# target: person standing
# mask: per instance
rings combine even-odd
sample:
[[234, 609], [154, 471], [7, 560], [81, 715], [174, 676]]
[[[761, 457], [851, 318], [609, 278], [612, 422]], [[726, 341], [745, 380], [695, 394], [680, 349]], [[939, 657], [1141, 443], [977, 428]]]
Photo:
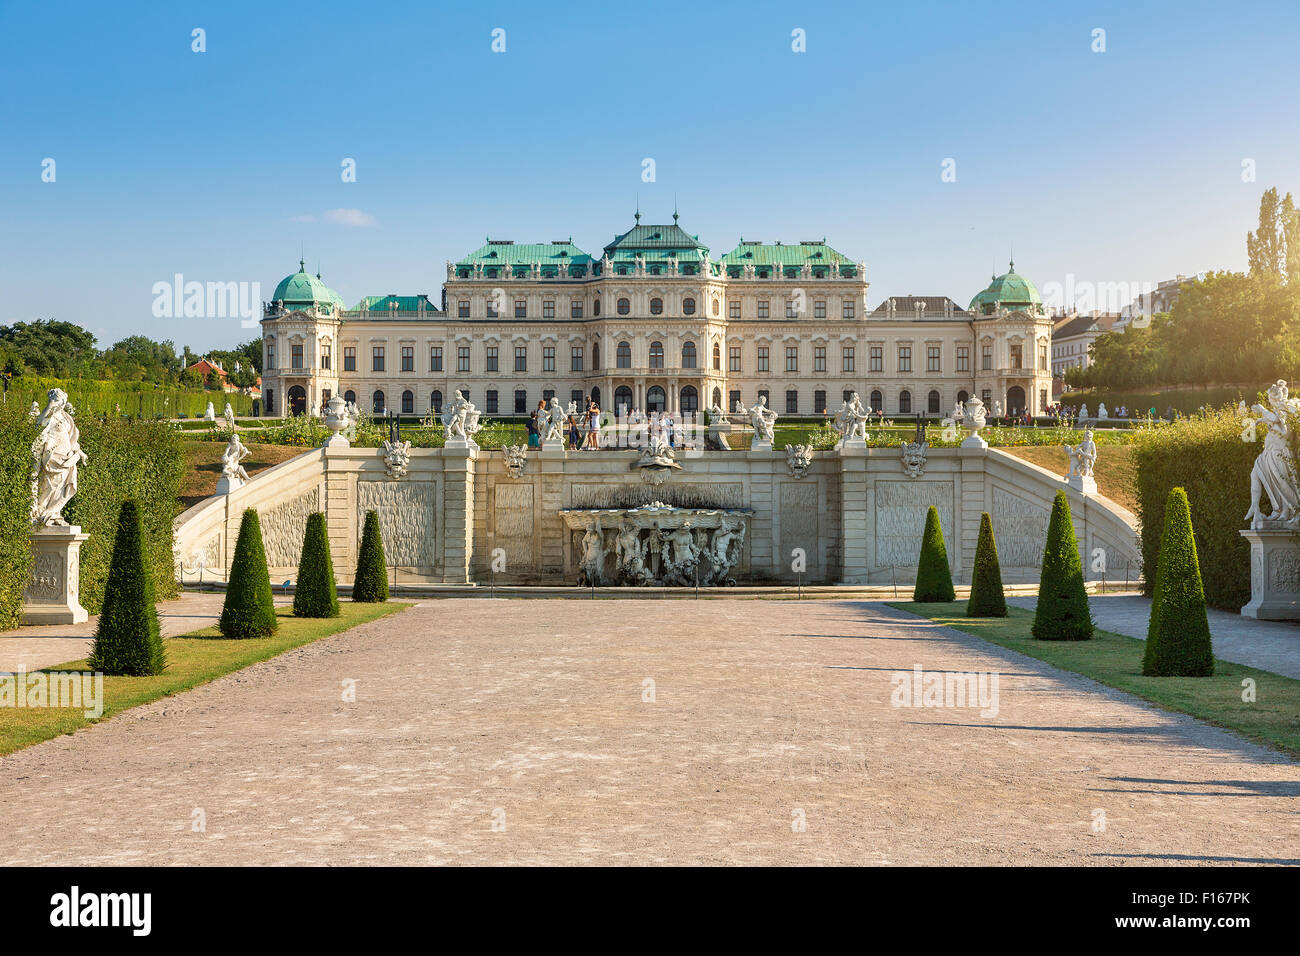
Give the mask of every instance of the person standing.
[[538, 419], [538, 412], [534, 409], [527, 424], [527, 439], [529, 448], [538, 448], [540, 437]]

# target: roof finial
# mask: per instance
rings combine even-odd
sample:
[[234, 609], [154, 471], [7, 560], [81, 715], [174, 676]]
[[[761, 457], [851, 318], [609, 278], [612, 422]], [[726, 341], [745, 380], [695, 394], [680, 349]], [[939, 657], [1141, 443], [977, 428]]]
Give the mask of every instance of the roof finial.
[[677, 195], [678, 194], [674, 193], [674, 205], [673, 220], [675, 224], [677, 223], [679, 218], [677, 202]]
[[634, 216], [635, 220], [638, 224], [641, 217], [639, 209], [639, 192], [636, 195], [636, 210]]
[[1013, 272], [1015, 271], [1014, 260], [1014, 243], [1011, 244], [1010, 262], [1009, 271]]

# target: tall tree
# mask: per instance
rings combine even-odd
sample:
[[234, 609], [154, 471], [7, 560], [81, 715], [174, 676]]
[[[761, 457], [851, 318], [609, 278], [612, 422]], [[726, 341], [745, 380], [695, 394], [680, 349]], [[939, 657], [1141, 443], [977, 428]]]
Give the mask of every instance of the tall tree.
[[1270, 278], [1285, 281], [1300, 279], [1300, 214], [1290, 193], [1280, 198], [1277, 188], [1273, 186], [1261, 196], [1258, 228], [1246, 236], [1250, 275], [1256, 278]]

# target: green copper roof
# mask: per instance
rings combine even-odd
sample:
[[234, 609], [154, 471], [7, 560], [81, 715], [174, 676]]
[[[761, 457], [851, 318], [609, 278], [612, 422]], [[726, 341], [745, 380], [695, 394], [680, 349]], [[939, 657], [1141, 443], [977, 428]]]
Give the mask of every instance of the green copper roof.
[[337, 312], [346, 309], [342, 299], [336, 291], [325, 285], [319, 276], [312, 276], [305, 271], [305, 263], [300, 259], [300, 268], [298, 272], [283, 279], [277, 286], [272, 297], [272, 301], [282, 301], [287, 308], [310, 306], [316, 304], [331, 304]]
[[399, 295], [365, 296], [351, 311], [397, 311], [402, 312], [437, 311], [437, 307], [428, 298], [426, 294], [418, 295]]
[[509, 267], [513, 273], [523, 274], [536, 262], [542, 266], [543, 276], [554, 275], [560, 269], [566, 269], [572, 274], [577, 274], [578, 269], [584, 270], [593, 259], [569, 240], [546, 243], [519, 244], [509, 240], [488, 240], [485, 245], [467, 255], [454, 265], [458, 275], [465, 277], [469, 269], [480, 263], [490, 271]]
[[969, 309], [984, 314], [991, 314], [997, 307], [999, 302], [1003, 308], [1014, 310], [1018, 308], [1042, 307], [1041, 296], [1032, 282], [1014, 271], [1014, 261], [1011, 261], [1007, 274], [993, 277], [989, 286], [972, 298]]
[[777, 243], [767, 244], [755, 241], [742, 240], [738, 246], [722, 258], [721, 262], [731, 276], [738, 276], [746, 265], [752, 265], [759, 274], [778, 267], [791, 277], [797, 276], [805, 263], [812, 267], [815, 276], [828, 269], [838, 269], [843, 276], [854, 277], [858, 266], [845, 256], [827, 245], [824, 241], [811, 241], [794, 244]]

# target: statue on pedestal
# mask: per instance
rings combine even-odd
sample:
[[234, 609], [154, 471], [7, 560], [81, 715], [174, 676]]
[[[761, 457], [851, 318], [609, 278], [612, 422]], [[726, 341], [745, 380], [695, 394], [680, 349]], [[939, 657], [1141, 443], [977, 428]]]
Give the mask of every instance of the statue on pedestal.
[[240, 487], [250, 479], [241, 462], [252, 454], [233, 431], [221, 457], [222, 473], [216, 490], [216, 494], [225, 494]]
[[1070, 462], [1067, 478], [1092, 478], [1097, 452], [1093, 437], [1093, 428], [1090, 426], [1085, 429], [1083, 440], [1075, 446], [1063, 445]]
[[471, 443], [474, 435], [482, 428], [479, 421], [480, 412], [472, 403], [466, 399], [460, 390], [456, 390], [454, 400], [449, 403], [441, 418], [445, 431], [445, 440]]
[[46, 408], [37, 420], [39, 433], [32, 446], [33, 464], [32, 477], [32, 522], [37, 528], [52, 526], [66, 527], [68, 523], [62, 517], [62, 509], [77, 492], [77, 470], [80, 463], [88, 460], [79, 443], [79, 431], [74, 420], [75, 410], [62, 390], [54, 387], [48, 391]]
[[776, 412], [767, 407], [766, 398], [760, 395], [757, 403], [747, 410], [754, 433], [753, 444], [765, 443], [770, 445], [774, 439], [774, 427], [779, 415]]
[[[1251, 505], [1245, 517], [1252, 529], [1263, 529], [1271, 524], [1294, 528], [1300, 525], [1300, 496], [1296, 484], [1296, 464], [1290, 448], [1290, 414], [1293, 410], [1289, 397], [1287, 382], [1279, 380], [1267, 390], [1269, 408], [1256, 404], [1251, 409], [1267, 427], [1262, 450], [1254, 463], [1251, 474]], [[1261, 497], [1265, 492], [1271, 505], [1271, 514], [1263, 514]]]
[[836, 414], [834, 420], [834, 426], [840, 433], [844, 442], [865, 442], [867, 436], [865, 425], [869, 414], [861, 402], [858, 394], [855, 390], [848, 401], [844, 402]]

